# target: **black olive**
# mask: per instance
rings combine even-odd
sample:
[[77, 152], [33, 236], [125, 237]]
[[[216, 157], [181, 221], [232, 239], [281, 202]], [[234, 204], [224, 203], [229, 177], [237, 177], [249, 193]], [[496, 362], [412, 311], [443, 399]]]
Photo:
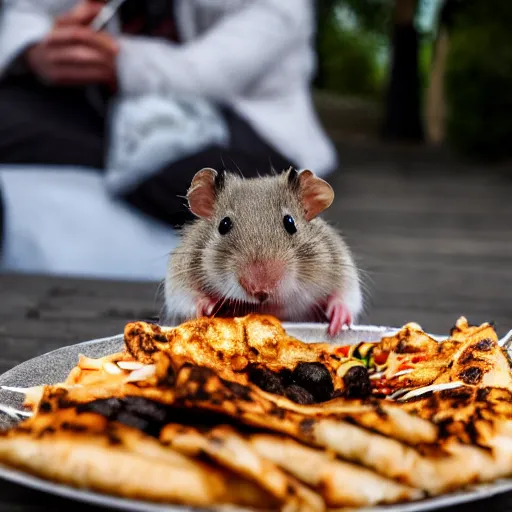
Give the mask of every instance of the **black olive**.
[[491, 350], [493, 345], [493, 341], [491, 339], [487, 338], [482, 340], [481, 340], [475, 345], [475, 349], [481, 351], [489, 351]]
[[98, 414], [110, 420], [114, 420], [118, 413], [122, 408], [123, 404], [121, 399], [116, 398], [111, 398], [107, 399], [101, 399], [97, 400], [87, 403], [81, 404], [77, 406], [77, 413], [85, 413], [89, 412]]
[[284, 387], [288, 387], [289, 385], [293, 384], [293, 373], [290, 369], [286, 368], [283, 368], [285, 369], [280, 370], [278, 374], [281, 381]]
[[317, 402], [326, 401], [330, 399], [334, 390], [331, 374], [323, 364], [319, 363], [299, 363], [293, 372], [292, 377], [295, 384], [304, 388], [310, 393], [311, 393]]
[[240, 400], [249, 402], [253, 401], [250, 392], [250, 388], [238, 383], [225, 380], [223, 384], [229, 389], [236, 399], [240, 399]]
[[159, 422], [165, 422], [168, 409], [165, 405], [140, 397], [127, 397], [124, 402], [124, 410], [129, 413], [132, 413], [140, 417], [146, 418], [152, 421]]
[[39, 406], [39, 410], [43, 412], [50, 412], [52, 409], [52, 403], [45, 400], [44, 400], [40, 402]]
[[275, 394], [284, 395], [285, 392], [284, 387], [279, 376], [268, 369], [253, 365], [250, 367], [248, 372], [249, 380], [264, 391]]
[[115, 421], [138, 429], [152, 436], [158, 436], [161, 429], [168, 421], [167, 414], [169, 409], [164, 405], [142, 397], [128, 397], [124, 399], [113, 398], [97, 400], [86, 404], [82, 404], [77, 407], [78, 413], [90, 412], [102, 415], [111, 421]]
[[312, 394], [305, 389], [297, 385], [292, 385], [287, 387], [285, 393], [286, 397], [290, 400], [296, 403], [303, 405], [307, 405], [315, 403], [315, 400]]
[[371, 384], [368, 371], [364, 366], [358, 365], [359, 366], [354, 366], [347, 371], [343, 378], [345, 389], [345, 396], [348, 398], [363, 398], [369, 396], [371, 393]]
[[487, 400], [489, 393], [490, 395], [491, 389], [489, 388], [480, 388], [477, 393], [477, 401], [481, 401], [479, 402], [485, 401]]
[[477, 367], [470, 367], [460, 372], [459, 377], [463, 382], [467, 384], [474, 385], [478, 384], [482, 378], [483, 373], [481, 369]]
[[149, 419], [138, 416], [136, 414], [129, 411], [122, 411], [116, 416], [116, 421], [125, 425], [131, 427], [135, 428], [149, 435], [154, 436], [158, 434], [163, 424], [157, 425]]

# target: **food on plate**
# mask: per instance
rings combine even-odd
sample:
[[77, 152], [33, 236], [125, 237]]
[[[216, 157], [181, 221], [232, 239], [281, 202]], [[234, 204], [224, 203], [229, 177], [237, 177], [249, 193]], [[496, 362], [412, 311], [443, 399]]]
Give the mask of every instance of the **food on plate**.
[[[409, 324], [378, 342], [341, 346], [330, 343], [306, 343], [289, 336], [279, 321], [269, 316], [252, 315], [233, 319], [198, 319], [172, 329], [139, 322], [126, 325], [124, 350], [95, 360], [82, 355], [64, 382], [27, 390], [26, 404], [31, 406], [35, 415], [0, 435], [0, 461], [48, 479], [121, 496], [200, 506], [231, 504], [256, 509], [296, 511], [395, 504], [447, 493], [478, 482], [489, 482], [512, 475], [512, 394], [509, 360], [490, 324], [472, 326], [462, 317], [445, 341], [440, 342], [425, 334], [417, 324]], [[346, 377], [346, 367], [364, 370], [366, 384], [353, 393]], [[108, 475], [100, 465], [107, 456]], [[173, 484], [166, 488], [166, 478], [174, 478]], [[198, 496], [189, 496], [194, 485]]]
[[[506, 353], [499, 347], [496, 334], [491, 325], [469, 326], [465, 318], [459, 319], [449, 338], [441, 344], [422, 331], [417, 324], [410, 323], [391, 336], [384, 337], [380, 342], [362, 342], [352, 345], [341, 346], [330, 343], [305, 343], [288, 335], [279, 321], [271, 316], [250, 315], [239, 318], [206, 318], [190, 321], [173, 328], [142, 322], [128, 323], [124, 332], [125, 350], [99, 359], [93, 359], [82, 356], [63, 384], [67, 385], [140, 381], [151, 377], [156, 370], [155, 361], [164, 354], [169, 355], [175, 369], [187, 363], [212, 369], [222, 378], [243, 384], [251, 383], [268, 392], [284, 396], [297, 403], [308, 404], [327, 402], [337, 397], [364, 398], [369, 396], [386, 397], [402, 401], [434, 391], [450, 390], [465, 386], [497, 386], [512, 390], [512, 378]], [[42, 389], [34, 388], [27, 397], [27, 405], [36, 404]]]
[[432, 390], [447, 390], [465, 386], [487, 387], [492, 386], [512, 390], [512, 376], [507, 355], [499, 346], [496, 332], [488, 322], [478, 326], [470, 326], [464, 317], [458, 320], [449, 337], [441, 343], [424, 333], [417, 324], [408, 324], [394, 336], [383, 338], [370, 352], [375, 362], [373, 366], [376, 372], [371, 374], [373, 393], [396, 397], [400, 395], [401, 401], [429, 392], [432, 386]]
[[164, 352], [178, 365], [189, 363], [210, 368], [226, 379], [245, 384], [252, 382], [270, 392], [288, 396], [291, 400], [301, 403], [315, 403], [327, 401], [336, 396], [364, 397], [371, 393], [368, 371], [359, 359], [336, 356], [330, 343], [305, 343], [288, 335], [282, 325], [275, 317], [252, 314], [244, 317], [232, 318], [202, 318], [184, 323], [177, 327], [169, 328], [142, 322], [131, 323], [126, 326], [124, 336], [127, 350], [136, 360], [150, 364], [154, 361], [154, 355]]
[[[183, 455], [142, 430], [119, 422], [111, 422], [104, 415], [84, 410], [62, 409], [50, 414], [42, 412], [19, 427], [4, 434], [0, 439], [0, 460], [4, 463], [51, 480], [75, 486], [137, 499], [160, 501], [204, 507], [226, 503], [257, 507], [262, 503], [274, 506], [294, 500], [300, 501], [300, 497], [292, 492], [288, 495], [275, 489], [272, 493], [241, 475], [227, 470], [220, 465], [216, 465]], [[295, 491], [298, 486], [290, 481], [289, 486]], [[315, 505], [314, 493], [304, 493], [313, 496], [310, 505]], [[313, 506], [302, 510], [322, 510]], [[123, 411], [129, 419], [130, 409]], [[136, 416], [132, 416], [132, 421], [136, 424]], [[282, 478], [286, 480], [286, 476], [281, 473]]]
[[155, 354], [166, 352], [178, 366], [187, 363], [211, 368], [224, 378], [245, 384], [250, 381], [268, 391], [283, 395], [298, 403], [319, 403], [341, 396], [349, 398], [363, 398], [370, 394], [388, 396], [396, 392], [427, 393], [431, 384], [441, 389], [453, 389], [462, 385], [505, 387], [512, 390], [512, 376], [506, 356], [499, 346], [496, 334], [491, 325], [470, 326], [465, 318], [460, 318], [447, 341], [440, 343], [422, 331], [417, 324], [409, 323], [392, 336], [386, 337], [377, 343], [362, 342], [351, 346], [338, 346], [328, 343], [305, 343], [288, 335], [278, 320], [268, 316], [251, 315], [233, 319], [201, 319], [187, 322], [175, 328], [167, 328], [142, 322], [129, 323], [125, 329], [126, 350], [137, 360], [151, 364]]

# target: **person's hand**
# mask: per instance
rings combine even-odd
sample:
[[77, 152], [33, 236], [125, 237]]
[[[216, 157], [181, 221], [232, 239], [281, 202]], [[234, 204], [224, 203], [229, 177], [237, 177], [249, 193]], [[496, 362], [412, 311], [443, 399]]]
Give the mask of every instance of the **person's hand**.
[[99, 13], [104, 4], [100, 1], [88, 0], [81, 0], [75, 7], [57, 17], [55, 21], [55, 26], [75, 26], [77, 25], [88, 26]]
[[58, 85], [73, 85], [106, 84], [114, 89], [116, 82], [116, 58], [118, 51], [118, 46], [115, 40], [108, 34], [104, 32], [95, 32], [87, 26], [99, 12], [102, 5], [98, 2], [84, 1], [73, 9], [58, 18], [53, 29], [45, 39], [29, 48], [25, 54], [27, 62], [32, 71], [47, 83]]

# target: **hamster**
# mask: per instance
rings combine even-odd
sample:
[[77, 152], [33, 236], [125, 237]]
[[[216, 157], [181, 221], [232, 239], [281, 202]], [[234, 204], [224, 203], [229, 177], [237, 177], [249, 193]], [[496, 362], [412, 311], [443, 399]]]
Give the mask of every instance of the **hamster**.
[[299, 172], [292, 168], [275, 175], [246, 179], [234, 173], [206, 168], [195, 174], [186, 196], [190, 211], [199, 218], [183, 228], [181, 243], [170, 255], [164, 284], [165, 304], [164, 320], [171, 325], [202, 316], [242, 316], [251, 312], [273, 315], [282, 321], [311, 322], [329, 322], [328, 334], [334, 336], [357, 319], [363, 305], [359, 273], [350, 250], [336, 230], [318, 216], [332, 204], [334, 193], [330, 185], [309, 170]]

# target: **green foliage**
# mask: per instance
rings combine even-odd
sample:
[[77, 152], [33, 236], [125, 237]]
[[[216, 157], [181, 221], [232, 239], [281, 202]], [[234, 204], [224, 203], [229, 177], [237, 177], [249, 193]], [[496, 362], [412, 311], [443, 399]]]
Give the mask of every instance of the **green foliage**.
[[448, 111], [447, 134], [449, 142], [460, 151], [469, 156], [481, 159], [499, 159], [512, 156], [512, 33], [510, 29], [512, 22], [512, 2], [504, 2], [500, 0], [474, 0], [457, 16], [452, 34], [445, 78]]
[[379, 67], [378, 58], [381, 52], [380, 41], [377, 35], [363, 31], [358, 28], [348, 29], [342, 27], [333, 14], [323, 22], [321, 31], [318, 36], [317, 43], [319, 74], [322, 78], [320, 86], [325, 89], [335, 93], [364, 96], [375, 96], [379, 94], [381, 89], [382, 73]]
[[[392, 18], [396, 0], [318, 0], [318, 31], [317, 40], [318, 62], [318, 74], [314, 86], [336, 93], [383, 99], [389, 76], [390, 36], [393, 30]], [[428, 81], [432, 48], [432, 39], [430, 34], [422, 34], [419, 57], [422, 93]], [[418, 0], [418, 9], [432, 3], [440, 0]], [[348, 17], [350, 22], [343, 22], [343, 17]]]
[[430, 75], [433, 50], [433, 37], [429, 34], [420, 34], [419, 55], [419, 66], [421, 94], [422, 99], [424, 99], [430, 79]]
[[343, 0], [336, 3], [350, 8], [357, 17], [361, 30], [384, 36], [389, 36], [392, 26], [392, 14], [395, 0]]

